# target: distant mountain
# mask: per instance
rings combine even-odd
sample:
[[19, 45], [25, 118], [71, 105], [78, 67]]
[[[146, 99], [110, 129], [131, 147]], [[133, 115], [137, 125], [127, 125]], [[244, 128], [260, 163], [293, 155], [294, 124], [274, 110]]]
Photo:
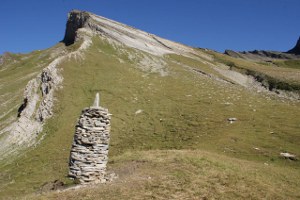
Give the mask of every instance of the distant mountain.
[[250, 60], [263, 61], [270, 61], [274, 59], [300, 59], [300, 36], [299, 39], [295, 47], [292, 49], [286, 52], [272, 51], [261, 50], [247, 51], [237, 52], [230, 50], [225, 50], [225, 54], [230, 56], [232, 57], [246, 59]]
[[300, 55], [300, 36], [295, 47], [288, 51], [287, 53], [293, 54]]
[[[300, 162], [296, 161], [300, 153], [299, 125], [300, 121], [300, 75], [299, 62], [295, 60], [272, 60], [272, 62], [258, 62], [252, 59], [240, 59], [244, 54], [236, 53], [238, 59], [211, 50], [195, 48], [159, 37], [127, 25], [87, 12], [74, 10], [68, 14], [65, 34], [62, 41], [50, 48], [25, 54], [7, 54], [0, 58], [0, 199], [213, 199], [297, 199], [300, 195], [300, 185], [299, 178]], [[95, 116], [91, 114], [84, 126], [78, 126], [77, 122], [83, 108], [91, 105], [97, 92], [100, 92], [100, 105], [108, 109], [112, 114], [107, 169], [120, 177], [111, 183], [80, 187], [74, 187], [78, 181], [69, 179], [68, 174], [70, 153], [75, 130], [81, 131], [92, 124]], [[90, 151], [97, 148], [90, 133], [85, 131], [78, 135]], [[89, 165], [92, 156], [87, 159], [86, 152], [78, 148], [77, 164]], [[256, 52], [258, 56], [275, 57], [280, 55]], [[98, 164], [89, 169], [97, 170]], [[286, 158], [280, 155], [293, 155]]]

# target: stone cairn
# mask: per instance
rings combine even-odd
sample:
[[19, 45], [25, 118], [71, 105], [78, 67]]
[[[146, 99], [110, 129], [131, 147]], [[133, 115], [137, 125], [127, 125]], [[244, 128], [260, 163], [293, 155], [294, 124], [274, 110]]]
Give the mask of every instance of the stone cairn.
[[106, 165], [108, 160], [108, 156], [110, 133], [110, 123], [111, 115], [106, 108], [99, 107], [99, 95], [97, 92], [94, 104], [92, 107], [85, 108], [82, 112], [78, 121], [76, 128], [72, 147], [70, 156], [69, 169], [69, 176], [80, 181], [81, 184], [98, 183], [103, 183], [111, 179], [106, 174]]

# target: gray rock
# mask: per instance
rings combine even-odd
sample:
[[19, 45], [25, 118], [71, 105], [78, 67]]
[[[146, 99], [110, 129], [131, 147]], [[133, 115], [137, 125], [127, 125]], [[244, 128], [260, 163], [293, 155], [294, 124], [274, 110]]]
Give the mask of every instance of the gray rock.
[[296, 155], [291, 154], [286, 152], [282, 152], [281, 154], [280, 152], [280, 156], [286, 159], [294, 160], [295, 162], [297, 160]]
[[228, 122], [233, 123], [237, 121], [237, 118], [228, 118], [227, 121], [230, 121]]

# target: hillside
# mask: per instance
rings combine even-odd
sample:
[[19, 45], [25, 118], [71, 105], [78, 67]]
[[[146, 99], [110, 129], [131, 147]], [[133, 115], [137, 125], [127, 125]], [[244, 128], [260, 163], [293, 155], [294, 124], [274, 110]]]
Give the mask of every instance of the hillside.
[[[282, 65], [275, 66], [266, 62], [261, 62], [231, 57], [211, 50], [195, 48], [167, 40], [120, 23], [87, 12], [73, 11], [69, 14], [64, 41], [48, 49], [27, 54], [12, 54], [0, 60], [0, 70], [0, 198], [49, 199], [261, 199], [295, 199], [300, 197], [299, 162], [280, 157], [280, 153], [286, 152], [300, 156], [300, 129], [300, 71], [298, 61], [288, 62], [284, 60]], [[108, 167], [109, 171], [118, 174], [119, 178], [113, 182], [74, 189], [74, 182], [67, 177], [69, 158], [76, 122], [83, 108], [92, 104], [96, 92], [100, 92], [102, 105], [112, 113], [110, 146]], [[51, 191], [56, 180], [64, 183], [60, 191]], [[234, 123], [229, 123], [228, 118], [238, 118]]]

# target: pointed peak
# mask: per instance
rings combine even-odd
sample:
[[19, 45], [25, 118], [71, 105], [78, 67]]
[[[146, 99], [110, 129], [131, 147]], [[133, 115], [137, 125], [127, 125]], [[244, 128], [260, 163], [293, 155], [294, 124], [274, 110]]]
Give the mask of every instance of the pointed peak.
[[300, 47], [300, 35], [296, 44], [296, 47]]
[[90, 18], [90, 14], [87, 12], [85, 11], [73, 10], [68, 13], [68, 19], [67, 21], [65, 35], [63, 41], [66, 45], [70, 45], [74, 43], [77, 35], [77, 30], [80, 28], [86, 27]]
[[288, 51], [286, 52], [289, 53], [299, 55], [300, 55], [300, 35], [299, 38], [295, 46], [295, 47]]

